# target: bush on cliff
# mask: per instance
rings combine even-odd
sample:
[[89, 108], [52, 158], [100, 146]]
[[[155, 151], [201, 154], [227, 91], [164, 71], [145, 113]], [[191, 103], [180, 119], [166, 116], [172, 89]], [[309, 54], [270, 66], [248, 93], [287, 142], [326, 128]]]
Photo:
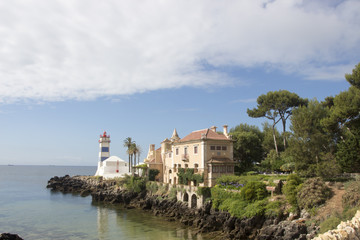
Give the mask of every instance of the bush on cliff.
[[219, 185], [217, 185], [211, 189], [211, 196], [213, 204], [213, 208], [229, 212], [233, 216], [240, 218], [246, 217], [250, 218], [250, 217], [262, 215], [273, 216], [278, 216], [281, 212], [281, 203], [277, 201], [273, 202], [269, 202], [267, 197], [268, 195], [265, 184], [261, 182], [249, 182], [239, 191], [231, 189], [227, 189]]
[[311, 178], [307, 180], [303, 183], [301, 188], [297, 195], [297, 200], [298, 204], [301, 209], [306, 209], [308, 210], [318, 206], [326, 202], [326, 200], [330, 198], [332, 196], [332, 192], [330, 188], [326, 185], [322, 179], [317, 177], [318, 178]]
[[228, 189], [232, 189], [239, 190], [243, 187], [249, 182], [258, 182], [267, 181], [272, 182], [275, 180], [285, 180], [287, 176], [283, 175], [244, 175], [240, 176], [230, 175], [223, 175], [216, 179], [217, 186], [218, 185], [224, 188]]
[[138, 193], [145, 190], [146, 188], [146, 180], [144, 178], [132, 176], [125, 179], [127, 180], [125, 184], [126, 189], [132, 192], [134, 192]]
[[301, 178], [296, 174], [291, 174], [287, 177], [286, 182], [287, 183], [283, 186], [282, 190], [285, 196], [287, 201], [295, 208], [297, 208], [298, 204], [297, 199], [297, 194], [299, 190], [300, 187], [299, 187], [302, 182]]
[[155, 181], [156, 176], [161, 172], [157, 169], [149, 169], [149, 181]]
[[262, 182], [248, 182], [241, 190], [240, 195], [243, 201], [244, 200], [249, 202], [253, 202], [257, 200], [261, 200], [265, 198], [268, 194], [267, 190], [266, 189], [266, 185]]
[[342, 203], [344, 207], [356, 207], [360, 206], [360, 181], [352, 181], [345, 185], [346, 192], [345, 193], [342, 198]]
[[337, 216], [330, 216], [330, 217], [323, 221], [320, 225], [320, 232], [321, 234], [327, 232], [329, 230], [336, 229], [338, 225], [341, 221], [341, 219]]

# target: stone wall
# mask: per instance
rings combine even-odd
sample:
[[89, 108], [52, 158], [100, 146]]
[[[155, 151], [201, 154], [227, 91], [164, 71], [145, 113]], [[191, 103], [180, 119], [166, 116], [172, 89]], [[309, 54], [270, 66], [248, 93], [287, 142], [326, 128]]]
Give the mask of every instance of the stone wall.
[[314, 238], [312, 239], [315, 240], [330, 240], [334, 239], [339, 240], [356, 240], [360, 239], [360, 211], [357, 211], [357, 212], [354, 217], [350, 220], [346, 222], [341, 222], [337, 227], [337, 229], [333, 230], [329, 230], [329, 231]]

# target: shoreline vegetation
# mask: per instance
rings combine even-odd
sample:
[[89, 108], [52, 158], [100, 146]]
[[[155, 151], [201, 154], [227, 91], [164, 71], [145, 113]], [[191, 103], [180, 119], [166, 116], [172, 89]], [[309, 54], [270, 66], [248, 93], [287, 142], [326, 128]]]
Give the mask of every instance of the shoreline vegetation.
[[[113, 204], [123, 204], [127, 209], [136, 208], [144, 210], [172, 222], [177, 222], [193, 228], [195, 234], [199, 233], [209, 235], [215, 239], [312, 239], [318, 234], [334, 228], [343, 220], [351, 219], [358, 208], [359, 193], [356, 189], [360, 188], [360, 181], [351, 181], [344, 184], [340, 182], [325, 182], [318, 178], [303, 179], [293, 173], [289, 175], [260, 175], [238, 176], [226, 176], [219, 178], [215, 187], [211, 188], [199, 188], [197, 195], [204, 195], [205, 202], [201, 208], [189, 208], [188, 204], [176, 199], [176, 192], [182, 190], [180, 186], [171, 188], [166, 184], [148, 181], [144, 178], [128, 176], [111, 180], [104, 180], [100, 177], [84, 176], [68, 176], [51, 178], [48, 183], [47, 188], [65, 193], [74, 193], [84, 196], [91, 195], [94, 202], [101, 202]], [[334, 209], [330, 210], [330, 214], [337, 213], [334, 217], [324, 216], [322, 220], [319, 217], [326, 207], [326, 202], [333, 198], [336, 189], [344, 189], [342, 200], [344, 211], [338, 214]], [[274, 193], [270, 194], [266, 187], [272, 187]]]

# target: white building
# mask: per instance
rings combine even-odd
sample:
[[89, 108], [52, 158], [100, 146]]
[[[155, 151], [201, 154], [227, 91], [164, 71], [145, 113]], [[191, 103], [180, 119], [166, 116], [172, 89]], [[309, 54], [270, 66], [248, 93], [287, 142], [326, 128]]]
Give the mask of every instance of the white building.
[[128, 163], [116, 156], [110, 156], [110, 136], [105, 132], [100, 136], [99, 143], [99, 156], [98, 167], [95, 176], [102, 176], [106, 179], [108, 179], [118, 177], [122, 177], [126, 174], [130, 174], [129, 169]]

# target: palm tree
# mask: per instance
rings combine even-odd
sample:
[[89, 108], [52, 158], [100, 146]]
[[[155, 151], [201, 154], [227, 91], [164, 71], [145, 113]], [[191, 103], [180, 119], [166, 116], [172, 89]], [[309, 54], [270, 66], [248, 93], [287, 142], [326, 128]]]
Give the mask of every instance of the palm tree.
[[137, 149], [138, 159], [138, 165], [140, 162], [140, 156], [142, 152], [142, 150], [140, 146], [141, 145], [137, 145]]
[[136, 142], [131, 140], [133, 139], [131, 137], [127, 137], [124, 141], [124, 145], [123, 146], [127, 148], [127, 153], [129, 156], [129, 172], [131, 171], [132, 159], [132, 157], [133, 153], [131, 147], [132, 149], [132, 145]]
[[133, 142], [133, 144], [131, 146], [131, 160], [135, 159], [134, 160], [134, 161], [135, 162], [131, 161], [132, 162], [132, 166], [131, 169], [132, 167], [131, 173], [132, 171], [132, 175], [134, 175], [134, 172], [133, 167], [136, 166], [136, 158], [137, 150], [137, 146], [135, 142]]
[[139, 164], [141, 149], [140, 145], [138, 145], [135, 143], [133, 143], [133, 149], [134, 161], [134, 165], [137, 166], [136, 159], [136, 155], [138, 155], [138, 164]]

